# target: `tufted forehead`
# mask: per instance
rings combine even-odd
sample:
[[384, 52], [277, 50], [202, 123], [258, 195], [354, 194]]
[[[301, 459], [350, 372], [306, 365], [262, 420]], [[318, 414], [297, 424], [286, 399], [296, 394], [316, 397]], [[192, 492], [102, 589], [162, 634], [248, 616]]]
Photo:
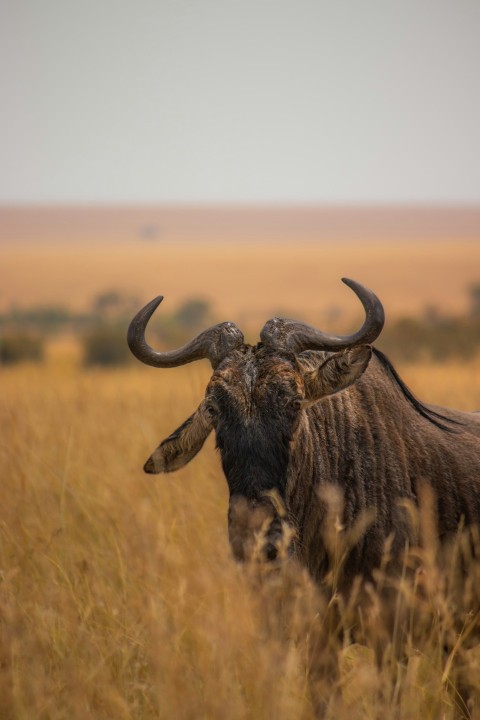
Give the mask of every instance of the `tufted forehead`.
[[208, 390], [212, 392], [220, 389], [234, 395], [261, 395], [270, 390], [283, 388], [287, 392], [301, 392], [303, 388], [303, 383], [295, 357], [281, 355], [260, 345], [254, 346], [245, 345], [225, 359], [215, 372], [210, 381]]

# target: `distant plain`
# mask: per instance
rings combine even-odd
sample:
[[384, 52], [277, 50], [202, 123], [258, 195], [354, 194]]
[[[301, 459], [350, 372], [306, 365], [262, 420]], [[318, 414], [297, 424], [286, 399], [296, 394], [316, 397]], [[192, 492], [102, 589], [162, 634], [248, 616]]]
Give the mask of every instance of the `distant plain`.
[[357, 301], [339, 279], [344, 276], [353, 278], [372, 288], [381, 297], [389, 317], [421, 313], [428, 307], [435, 307], [443, 312], [462, 313], [467, 309], [468, 287], [480, 280], [480, 242], [475, 240], [360, 242], [356, 241], [283, 243], [199, 241], [167, 242], [129, 241], [115, 244], [90, 241], [82, 242], [43, 242], [3, 243], [0, 247], [0, 310], [13, 306], [64, 305], [77, 310], [85, 310], [97, 294], [112, 289], [135, 296], [141, 304], [159, 294], [165, 295], [165, 312], [188, 298], [201, 298], [210, 301], [216, 316], [259, 329], [264, 321], [273, 314], [283, 314], [323, 324], [338, 316], [343, 323], [361, 315]]

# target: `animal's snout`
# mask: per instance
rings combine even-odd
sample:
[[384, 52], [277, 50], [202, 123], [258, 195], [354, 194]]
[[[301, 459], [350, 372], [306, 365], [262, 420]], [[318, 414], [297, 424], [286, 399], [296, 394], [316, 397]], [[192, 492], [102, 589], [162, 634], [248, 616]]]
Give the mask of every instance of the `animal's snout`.
[[282, 545], [284, 541], [284, 529], [285, 521], [278, 515], [276, 515], [271, 522], [269, 527], [265, 535], [265, 539], [264, 550], [267, 560], [271, 561], [275, 560], [281, 551]]
[[277, 546], [272, 543], [273, 542], [268, 542], [265, 546], [265, 552], [266, 558], [268, 561], [272, 561], [276, 559], [278, 554]]
[[279, 513], [278, 502], [272, 502], [269, 497], [258, 499], [249, 499], [242, 496], [232, 496], [230, 501], [228, 518], [229, 538], [232, 550], [236, 559], [242, 561], [249, 561], [253, 560], [270, 562], [290, 554], [293, 537], [293, 532], [289, 524], [285, 519], [284, 512]]

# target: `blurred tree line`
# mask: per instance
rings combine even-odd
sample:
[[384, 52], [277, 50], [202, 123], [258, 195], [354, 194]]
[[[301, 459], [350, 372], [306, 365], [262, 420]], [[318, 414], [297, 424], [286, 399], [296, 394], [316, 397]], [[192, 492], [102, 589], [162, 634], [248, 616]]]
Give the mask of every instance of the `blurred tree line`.
[[424, 360], [438, 362], [453, 358], [468, 360], [476, 355], [480, 348], [480, 283], [471, 286], [468, 290], [469, 303], [467, 313], [462, 316], [452, 316], [443, 314], [434, 307], [428, 307], [420, 317], [404, 317], [386, 325], [377, 343], [378, 347], [393, 359], [409, 362]]
[[[67, 332], [75, 334], [81, 341], [84, 365], [116, 366], [129, 362], [132, 358], [126, 342], [126, 330], [132, 317], [143, 304], [140, 300], [110, 289], [95, 297], [88, 312], [80, 313], [60, 307], [13, 308], [0, 316], [0, 364], [10, 364], [24, 360], [39, 361], [43, 359], [45, 343], [53, 336]], [[451, 316], [443, 314], [435, 308], [427, 308], [422, 316], [400, 318], [387, 324], [376, 344], [394, 361], [414, 362], [419, 360], [442, 361], [452, 358], [469, 359], [480, 351], [480, 282], [469, 288], [469, 310], [464, 316]], [[209, 303], [205, 299], [194, 298], [186, 301], [169, 314], [164, 308], [153, 316], [147, 332], [150, 342], [160, 348], [177, 347], [214, 322], [215, 318]]]
[[[25, 361], [39, 361], [43, 359], [45, 345], [51, 338], [63, 333], [70, 333], [79, 337], [83, 352], [83, 361], [85, 365], [115, 366], [124, 364], [133, 359], [126, 342], [127, 327], [132, 317], [142, 305], [141, 301], [114, 290], [109, 290], [95, 297], [88, 312], [80, 313], [58, 306], [26, 308], [13, 308], [0, 315], [0, 363], [5, 365]], [[163, 312], [153, 317], [148, 330], [152, 342], [160, 347], [182, 343], [211, 323], [213, 316], [208, 302], [202, 299], [188, 299], [171, 314]]]

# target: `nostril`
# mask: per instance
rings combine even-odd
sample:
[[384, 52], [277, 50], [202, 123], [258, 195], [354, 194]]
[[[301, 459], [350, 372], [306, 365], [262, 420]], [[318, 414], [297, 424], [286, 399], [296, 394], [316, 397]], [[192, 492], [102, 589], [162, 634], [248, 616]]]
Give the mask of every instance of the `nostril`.
[[276, 559], [277, 558], [277, 554], [278, 552], [276, 546], [272, 543], [270, 542], [266, 544], [265, 549], [266, 557], [268, 561], [272, 561]]

